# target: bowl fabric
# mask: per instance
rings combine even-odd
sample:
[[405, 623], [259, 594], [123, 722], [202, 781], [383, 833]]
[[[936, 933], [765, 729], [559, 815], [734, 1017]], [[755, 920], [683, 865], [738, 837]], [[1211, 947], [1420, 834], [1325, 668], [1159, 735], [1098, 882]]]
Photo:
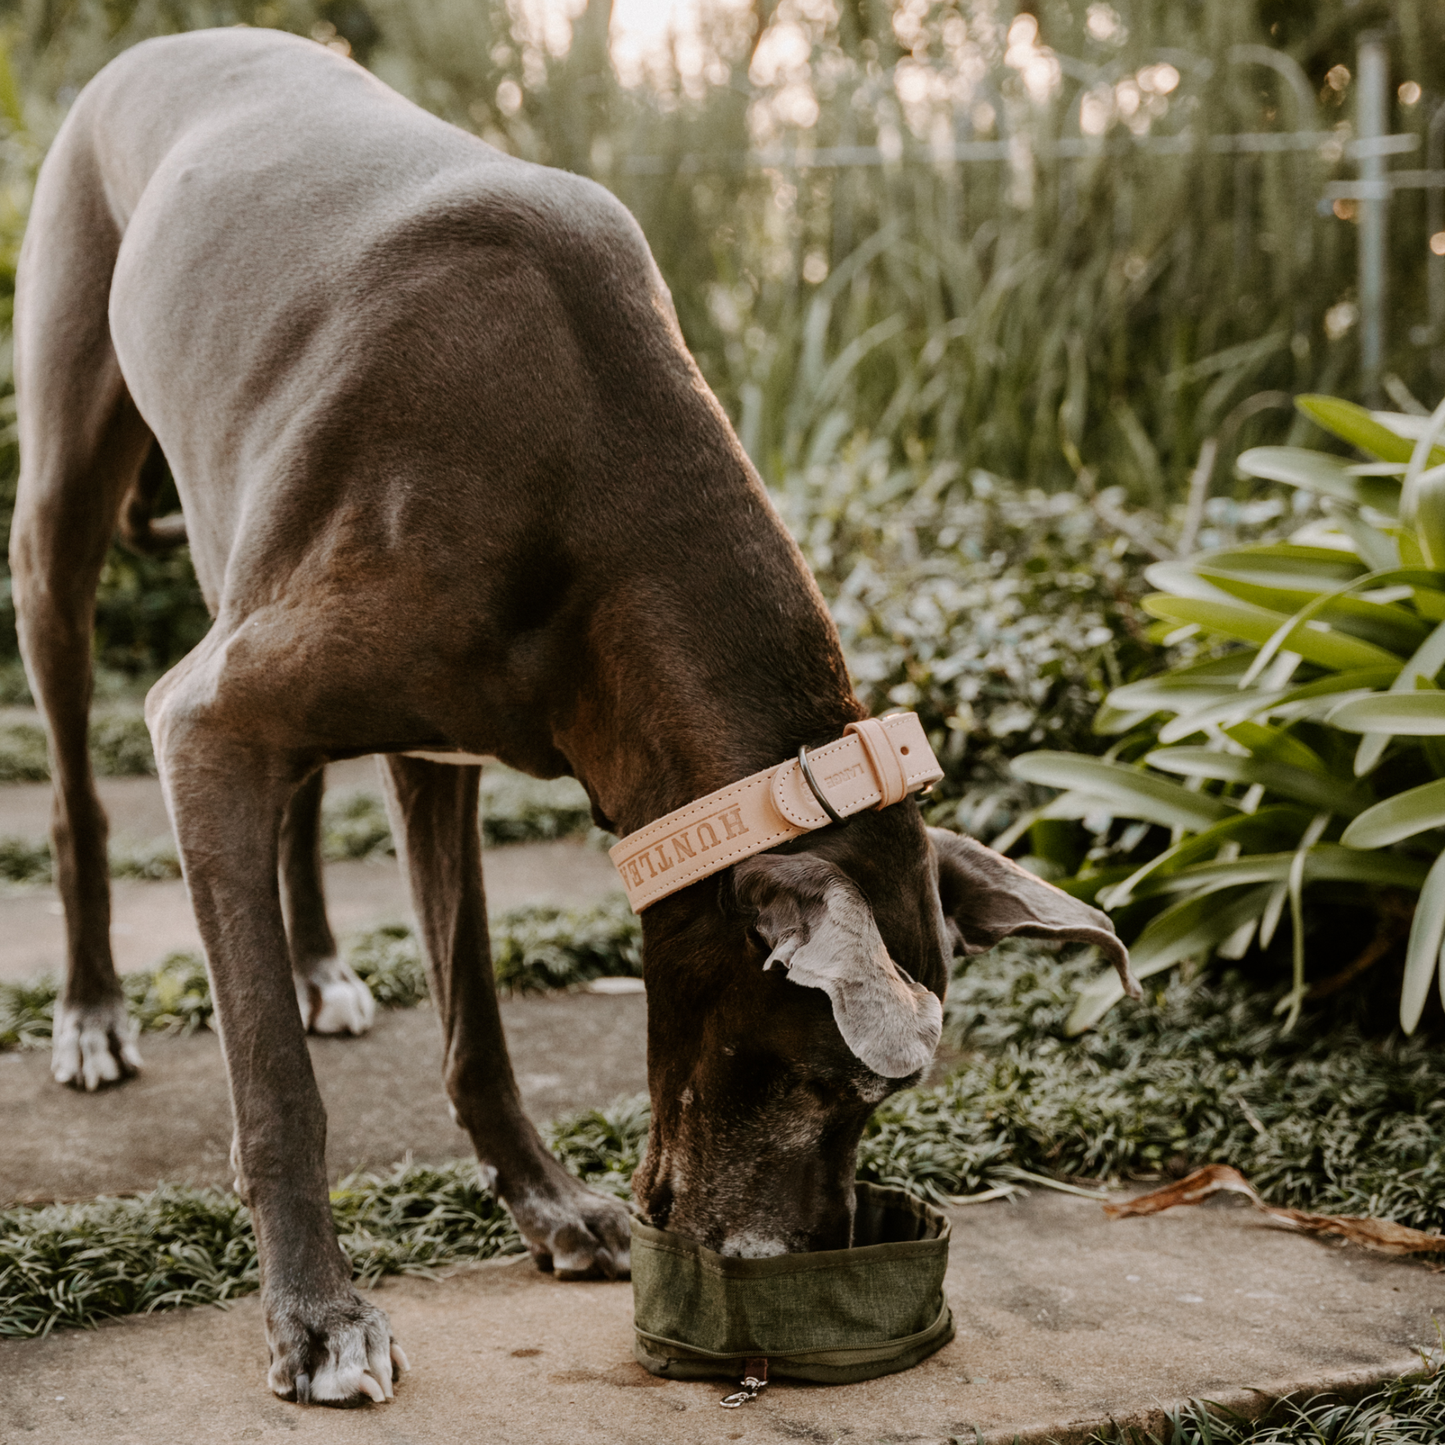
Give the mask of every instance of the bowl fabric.
[[854, 1248], [746, 1259], [720, 1255], [682, 1236], [632, 1220], [632, 1274], [635, 1310], [634, 1356], [652, 1373], [672, 1378], [738, 1377], [747, 1359], [767, 1358], [770, 1374], [827, 1383], [851, 1383], [907, 1369], [951, 1341], [955, 1327], [942, 1288], [948, 1260], [950, 1224], [944, 1213], [902, 1190], [858, 1182]]

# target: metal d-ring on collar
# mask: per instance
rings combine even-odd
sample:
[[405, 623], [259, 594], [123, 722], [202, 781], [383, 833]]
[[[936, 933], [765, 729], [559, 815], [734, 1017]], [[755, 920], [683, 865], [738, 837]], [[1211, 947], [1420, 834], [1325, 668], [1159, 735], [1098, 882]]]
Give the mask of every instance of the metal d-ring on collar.
[[822, 790], [811, 769], [808, 759], [806, 746], [800, 746], [798, 753], [798, 761], [803, 776], [818, 803], [833, 823], [842, 826], [846, 824], [847, 819], [836, 811]]

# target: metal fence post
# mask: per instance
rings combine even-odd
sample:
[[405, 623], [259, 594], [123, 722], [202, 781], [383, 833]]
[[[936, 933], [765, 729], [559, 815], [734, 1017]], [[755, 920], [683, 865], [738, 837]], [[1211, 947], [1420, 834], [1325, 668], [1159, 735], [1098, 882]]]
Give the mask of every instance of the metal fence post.
[[1385, 33], [1370, 30], [1359, 37], [1356, 120], [1357, 150], [1360, 162], [1358, 249], [1358, 273], [1362, 390], [1369, 404], [1378, 405], [1385, 341], [1387, 238], [1389, 190], [1382, 142], [1388, 130], [1388, 53]]
[[1445, 101], [1435, 109], [1428, 126], [1426, 158], [1427, 173], [1435, 176], [1436, 184], [1427, 187], [1427, 232], [1432, 243], [1427, 265], [1428, 322], [1431, 346], [1431, 366], [1433, 378], [1437, 386], [1445, 387], [1445, 249], [1438, 253], [1433, 248], [1434, 237], [1445, 232], [1445, 186], [1439, 183], [1445, 179]]

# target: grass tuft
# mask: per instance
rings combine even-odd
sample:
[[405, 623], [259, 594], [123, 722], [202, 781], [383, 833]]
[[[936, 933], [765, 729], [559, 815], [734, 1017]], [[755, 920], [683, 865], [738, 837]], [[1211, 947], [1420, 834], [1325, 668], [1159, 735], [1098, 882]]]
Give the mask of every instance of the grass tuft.
[[539, 905], [502, 912], [491, 924], [494, 968], [498, 988], [507, 993], [529, 993], [576, 986], [602, 976], [642, 976], [641, 924], [622, 895], [618, 895], [583, 910]]
[[[590, 804], [580, 784], [570, 777], [541, 781], [497, 764], [484, 769], [481, 786], [481, 830], [485, 845], [545, 841], [591, 832]], [[396, 851], [384, 803], [375, 793], [363, 789], [326, 797], [323, 806], [323, 852], [328, 861], [394, 856]]]
[[409, 926], [398, 924], [382, 926], [363, 935], [355, 941], [347, 955], [347, 962], [367, 984], [376, 1002], [383, 1007], [407, 1008], [415, 1006], [429, 997], [426, 969], [419, 942]]
[[207, 971], [200, 955], [190, 951], [173, 951], [154, 968], [122, 976], [122, 983], [131, 1013], [143, 1031], [173, 1034], [189, 1034], [209, 1025], [213, 1010]]
[[[600, 976], [641, 976], [641, 927], [624, 898], [620, 895], [585, 909], [538, 905], [509, 910], [489, 919], [496, 985], [503, 994], [533, 993], [576, 987]], [[352, 947], [347, 961], [367, 981], [378, 1004], [409, 1008], [427, 996], [426, 972], [419, 941], [406, 925], [389, 925], [363, 935]]]
[[630, 1199], [632, 1175], [641, 1162], [650, 1120], [650, 1104], [646, 1094], [618, 1100], [606, 1107], [581, 1111], [552, 1123], [543, 1132], [547, 1143], [566, 1169], [592, 1186], [616, 1194], [619, 1198]]
[[1204, 1402], [1192, 1401], [1180, 1410], [1168, 1412], [1169, 1427], [1162, 1438], [1153, 1432], [1124, 1427], [1091, 1437], [1090, 1445], [1438, 1445], [1445, 1440], [1445, 1372], [1437, 1371], [1426, 1377], [1388, 1383], [1351, 1406], [1324, 1395], [1281, 1405], [1263, 1420], [1248, 1420]]
[[458, 1160], [435, 1166], [403, 1162], [384, 1175], [358, 1172], [341, 1181], [331, 1195], [332, 1212], [342, 1248], [351, 1260], [356, 1281], [366, 1287], [386, 1275], [429, 1273], [442, 1266], [521, 1252], [525, 1247], [509, 1213], [485, 1184], [482, 1170], [475, 1160]]
[[396, 852], [384, 803], [380, 797], [364, 789], [338, 794], [326, 794], [322, 806], [322, 852], [326, 861], [394, 857]]
[[[132, 707], [117, 707], [94, 713], [90, 723], [90, 753], [96, 775], [104, 777], [155, 776], [156, 768], [149, 733], [141, 711]], [[45, 730], [39, 723], [20, 719], [12, 719], [0, 724], [0, 782], [45, 782], [50, 776]]]
[[0, 837], [0, 878], [8, 882], [20, 884], [34, 883], [38, 884], [51, 883], [53, 876], [53, 861], [49, 843], [21, 837]]
[[[0, 1336], [30, 1337], [64, 1327], [92, 1327], [106, 1318], [226, 1300], [254, 1292], [260, 1284], [251, 1214], [235, 1195], [223, 1190], [165, 1186], [137, 1197], [0, 1211]], [[475, 1159], [421, 1166], [407, 1160], [385, 1173], [358, 1172], [342, 1180], [330, 1195], [334, 1223], [358, 1284], [369, 1285], [386, 1275], [431, 1273], [438, 1268], [522, 1252], [525, 1247], [506, 1208], [496, 1199]], [[548, 1140], [568, 1170], [588, 1183], [624, 1196], [646, 1131], [646, 1100], [627, 1100], [609, 1109], [592, 1110], [552, 1123]]]
[[[621, 895], [586, 909], [528, 906], [504, 912], [490, 920], [497, 987], [506, 994], [529, 993], [576, 987], [603, 975], [641, 976], [641, 926]], [[208, 977], [201, 957], [193, 952], [175, 952], [154, 968], [124, 975], [121, 981], [133, 1015], [143, 1031], [188, 1032], [210, 1025], [212, 1009]], [[413, 1007], [428, 997], [426, 971], [418, 939], [406, 925], [389, 925], [365, 933], [352, 943], [346, 959], [368, 984], [376, 1001], [384, 1007]], [[18, 983], [0, 982], [0, 1050], [44, 1046], [49, 1040], [59, 984], [54, 977]]]
[[0, 783], [46, 781], [49, 777], [49, 770], [45, 732], [37, 725], [25, 722], [7, 722], [0, 725]]
[[[109, 873], [112, 878], [127, 878], [151, 881], [180, 878], [181, 874], [180, 860], [170, 837], [147, 840], [122, 839], [109, 847]], [[24, 837], [0, 836], [0, 880], [18, 885], [48, 885], [54, 882], [54, 861], [49, 841]]]
[[109, 869], [111, 878], [128, 878], [152, 881], [181, 878], [180, 860], [174, 844], [169, 837], [148, 840], [136, 840], [124, 839], [111, 845], [109, 852]]
[[14, 982], [0, 982], [0, 1050], [47, 1046], [52, 1036], [53, 1012], [57, 996], [57, 986], [53, 977], [45, 976], [34, 980]]
[[219, 1301], [253, 1292], [260, 1285], [256, 1248], [247, 1210], [234, 1195], [220, 1190], [164, 1186], [136, 1198], [98, 1200], [87, 1204], [10, 1209], [0, 1215], [0, 1335], [12, 1337], [43, 1335], [58, 1327], [90, 1327], [109, 1317]]
[[498, 765], [483, 770], [481, 789], [482, 840], [489, 845], [546, 840], [588, 834], [592, 827], [590, 803], [583, 787], [574, 778], [540, 780]]
[[90, 719], [89, 740], [92, 763], [98, 775], [109, 777], [155, 776], [157, 772], [150, 734], [142, 712], [130, 709], [118, 708], [104, 712], [98, 712]]

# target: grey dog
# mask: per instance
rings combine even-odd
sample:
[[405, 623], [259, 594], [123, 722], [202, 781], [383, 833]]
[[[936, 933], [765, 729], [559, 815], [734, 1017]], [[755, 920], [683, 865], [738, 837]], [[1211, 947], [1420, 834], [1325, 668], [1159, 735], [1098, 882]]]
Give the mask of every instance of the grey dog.
[[[567, 1277], [628, 1271], [628, 1210], [574, 1181], [551, 1157], [519, 1106], [491, 979], [477, 819], [480, 756], [584, 783], [598, 824], [623, 836], [713, 790], [831, 739], [864, 715], [818, 591], [682, 340], [668, 292], [632, 217], [592, 182], [514, 160], [428, 115], [324, 47], [274, 32], [237, 28], [147, 42], [111, 63], [78, 97], [43, 167], [21, 260], [15, 313], [22, 472], [10, 550], [23, 653], [52, 737], [55, 862], [69, 930], [68, 974], [56, 1022], [56, 1077], [89, 1085], [120, 1079], [139, 1063], [110, 953], [106, 831], [86, 748], [96, 583], [115, 528], [142, 549], [188, 541], [213, 624], [202, 643], [150, 691], [146, 714], [208, 963], [234, 1108], [237, 1185], [254, 1210], [273, 1391], [336, 1404], [391, 1398], [400, 1357], [384, 1314], [355, 1292], [328, 1213], [324, 1115], [305, 1043], [306, 1026], [364, 1029], [371, 1000], [341, 965], [325, 920], [316, 841], [322, 770], [327, 760], [379, 753], [443, 1028], [447, 1093], [539, 1264]], [[880, 993], [899, 1017], [859, 1023], [907, 1040], [921, 995], [942, 996], [954, 947], [975, 951], [1014, 931], [1096, 941], [1128, 969], [1106, 919], [967, 841], [926, 827], [912, 799], [754, 857], [654, 904], [644, 915], [652, 1133], [633, 1191], [642, 1217], [730, 1253], [844, 1248], [851, 1240], [855, 1146], [876, 1103], [917, 1076], [938, 1034], [931, 1000], [895, 1079], [870, 1069], [840, 1035], [828, 995], [763, 964], [808, 940], [837, 990], [879, 973], [917, 982]], [[180, 490], [185, 526], [150, 515], [167, 463]]]

